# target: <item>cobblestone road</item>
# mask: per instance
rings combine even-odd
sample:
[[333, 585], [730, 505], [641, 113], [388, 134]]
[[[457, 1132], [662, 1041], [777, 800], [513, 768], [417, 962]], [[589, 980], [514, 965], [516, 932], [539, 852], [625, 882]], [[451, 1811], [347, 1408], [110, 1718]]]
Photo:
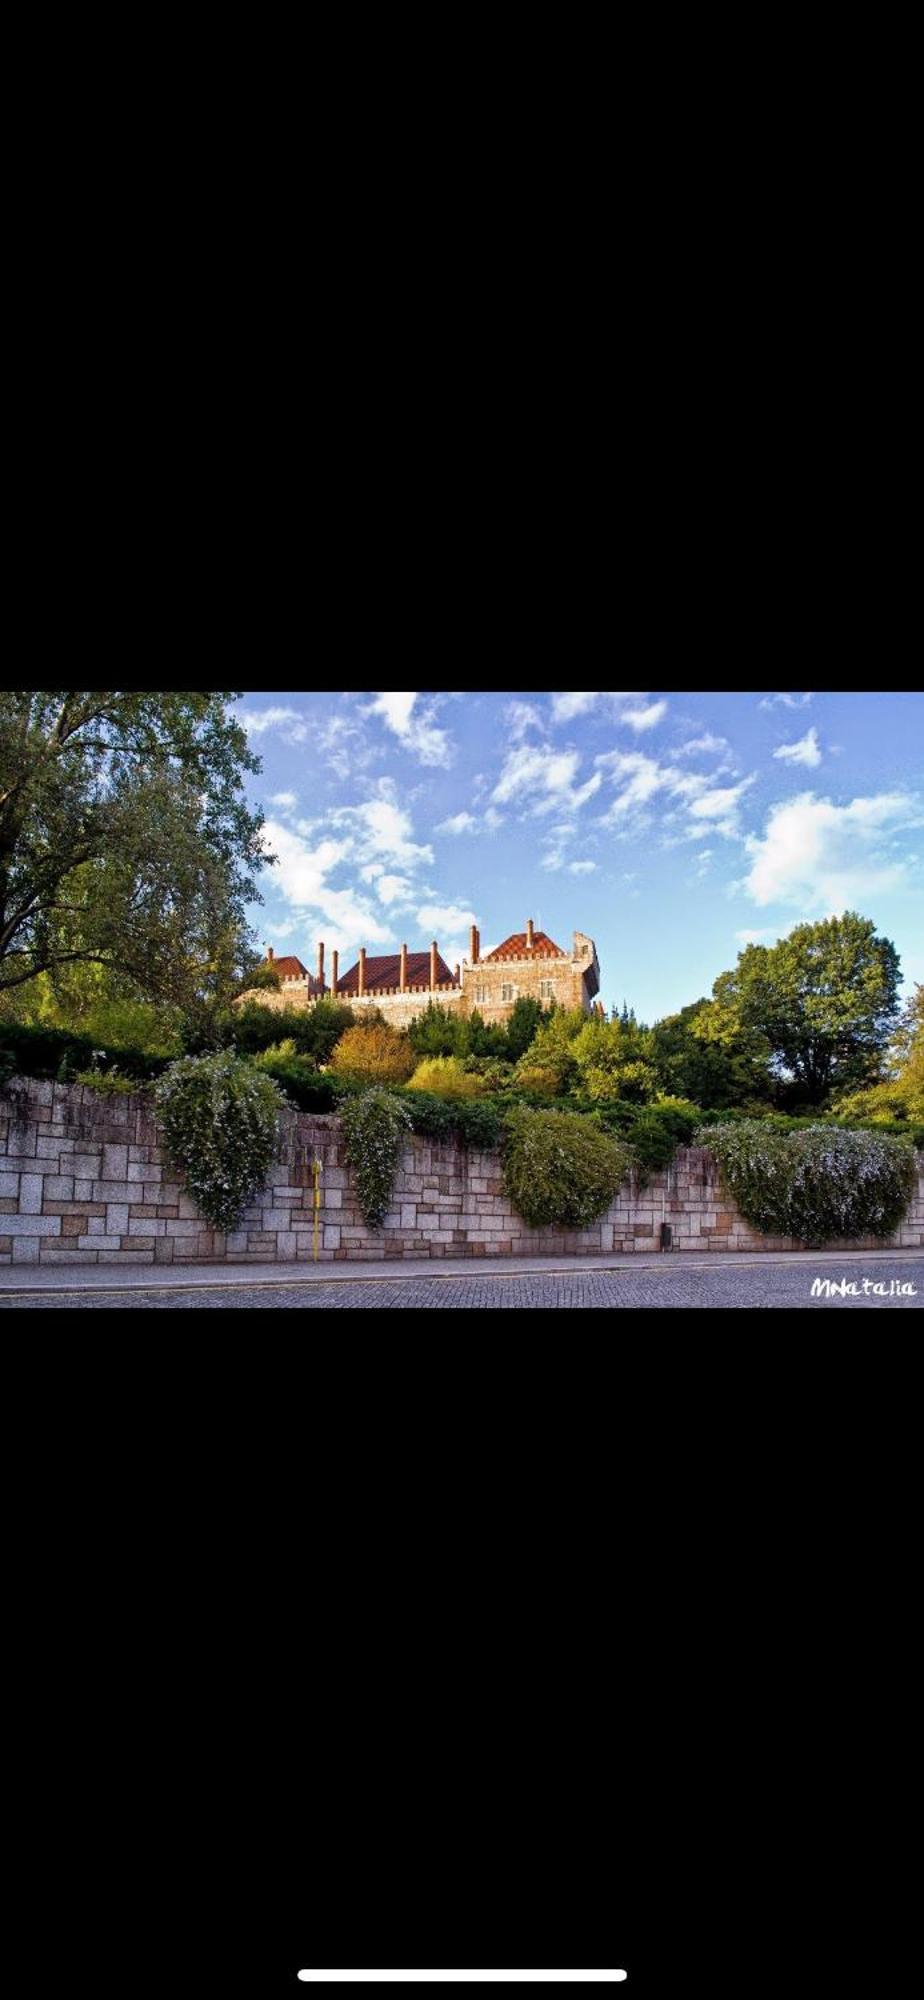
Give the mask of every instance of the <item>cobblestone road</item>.
[[[654, 1269], [489, 1275], [355, 1280], [302, 1284], [295, 1281], [269, 1285], [145, 1291], [54, 1293], [0, 1296], [0, 1307], [117, 1310], [193, 1308], [210, 1311], [242, 1306], [276, 1312], [283, 1310], [379, 1309], [425, 1310], [558, 1307], [569, 1308], [676, 1307], [710, 1309], [802, 1308], [840, 1311], [847, 1307], [924, 1307], [924, 1260], [850, 1260], [849, 1254], [833, 1253], [831, 1260], [699, 1268], [671, 1268], [668, 1260]], [[855, 1283], [858, 1296], [811, 1297], [814, 1280]], [[888, 1295], [891, 1283], [914, 1287], [916, 1296]], [[887, 1296], [864, 1295], [863, 1285], [882, 1284]]]

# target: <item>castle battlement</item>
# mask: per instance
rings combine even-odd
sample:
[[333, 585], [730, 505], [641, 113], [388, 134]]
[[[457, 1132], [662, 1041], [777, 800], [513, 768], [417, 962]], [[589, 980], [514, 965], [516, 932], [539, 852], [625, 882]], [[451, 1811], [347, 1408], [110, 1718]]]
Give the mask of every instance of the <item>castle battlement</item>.
[[335, 998], [359, 1009], [378, 1007], [397, 1028], [407, 1026], [432, 1003], [457, 1008], [466, 1016], [477, 1009], [488, 1025], [506, 1022], [519, 998], [529, 997], [570, 1010], [579, 1008], [591, 1014], [601, 981], [595, 944], [588, 935], [575, 930], [571, 955], [528, 921], [524, 933], [514, 933], [482, 958], [478, 926], [471, 927], [469, 956], [452, 973], [439, 954], [438, 942], [433, 940], [428, 951], [409, 952], [405, 943], [397, 954], [370, 957], [363, 946], [350, 970], [340, 977], [338, 952], [332, 952], [331, 983], [324, 983], [325, 945], [317, 946], [317, 975], [310, 975], [298, 957], [275, 960], [271, 947], [264, 963], [280, 972], [280, 988], [255, 988], [237, 997], [236, 1006], [253, 1000], [278, 1012], [287, 1005], [310, 1007], [322, 998]]

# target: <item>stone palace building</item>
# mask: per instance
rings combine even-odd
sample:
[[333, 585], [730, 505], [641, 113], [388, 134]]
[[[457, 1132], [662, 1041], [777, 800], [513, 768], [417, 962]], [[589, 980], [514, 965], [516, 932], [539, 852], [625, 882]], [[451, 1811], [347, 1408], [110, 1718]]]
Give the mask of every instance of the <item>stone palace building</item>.
[[317, 945], [317, 972], [311, 975], [297, 955], [276, 958], [271, 947], [264, 962], [279, 974], [280, 988], [254, 988], [238, 997], [237, 1006], [253, 1001], [278, 1011], [286, 1006], [310, 1007], [321, 997], [341, 999], [358, 1010], [376, 1008], [397, 1028], [406, 1027], [433, 1002], [467, 1016], [476, 1008], [487, 1024], [505, 1023], [519, 997], [533, 997], [546, 1007], [554, 1001], [561, 1008], [603, 1013], [599, 1001], [600, 971], [594, 939], [575, 930], [570, 954], [528, 920], [525, 931], [513, 934], [482, 957], [478, 926], [471, 927], [469, 956], [451, 971], [440, 955], [436, 939], [427, 951], [408, 952], [404, 943], [397, 954], [371, 957], [363, 947], [349, 970], [340, 976], [337, 951], [332, 952], [330, 980], [325, 979], [325, 945]]

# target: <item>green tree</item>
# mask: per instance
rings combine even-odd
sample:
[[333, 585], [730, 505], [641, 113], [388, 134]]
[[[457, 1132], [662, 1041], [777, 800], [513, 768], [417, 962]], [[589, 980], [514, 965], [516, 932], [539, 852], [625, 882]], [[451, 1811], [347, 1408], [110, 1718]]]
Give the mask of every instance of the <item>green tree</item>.
[[431, 1001], [426, 1008], [410, 1025], [407, 1031], [409, 1041], [415, 1054], [422, 1059], [468, 1054], [469, 1049], [468, 1022], [461, 1019], [455, 1011]]
[[626, 1008], [617, 1020], [587, 1019], [570, 1046], [577, 1070], [579, 1088], [589, 1097], [601, 1099], [623, 1099], [628, 1102], [643, 1103], [655, 1096], [657, 1085], [655, 1072], [650, 1060], [650, 1031], [640, 1029]]
[[769, 1099], [771, 1088], [769, 1043], [759, 1031], [743, 1028], [730, 1014], [703, 998], [656, 1023], [651, 1031], [650, 1056], [660, 1092], [690, 1100], [704, 1109], [757, 1108]]
[[507, 1053], [510, 1060], [517, 1062], [532, 1045], [538, 1030], [548, 1015], [536, 999], [523, 996], [516, 1000], [506, 1024]]
[[882, 1082], [865, 1090], [840, 1097], [835, 1107], [838, 1113], [869, 1118], [876, 1121], [908, 1120], [914, 1123], [924, 1123], [924, 985], [918, 983], [899, 1020], [885, 1060], [886, 1077]]
[[899, 958], [893, 943], [877, 935], [873, 922], [849, 911], [841, 916], [799, 926], [772, 947], [749, 945], [738, 957], [737, 968], [719, 976], [713, 988], [713, 1025], [719, 1034], [729, 1027], [764, 1035], [780, 1103], [823, 1107], [834, 1092], [876, 1081], [898, 1010]]
[[44, 973], [79, 961], [110, 966], [145, 998], [167, 1000], [199, 1018], [213, 1014], [220, 996], [253, 962], [243, 913], [248, 900], [258, 900], [255, 872], [268, 859], [262, 841], [262, 814], [248, 810], [242, 776], [260, 770], [240, 724], [228, 712], [231, 693], [0, 692], [0, 993], [13, 991]]

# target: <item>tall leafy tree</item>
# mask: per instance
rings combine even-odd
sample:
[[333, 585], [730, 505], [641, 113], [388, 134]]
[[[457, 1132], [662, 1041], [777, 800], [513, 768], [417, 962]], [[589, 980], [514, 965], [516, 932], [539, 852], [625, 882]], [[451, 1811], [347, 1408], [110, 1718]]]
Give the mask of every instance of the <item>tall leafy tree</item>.
[[242, 778], [261, 768], [229, 706], [233, 692], [191, 693], [40, 691], [0, 693], [0, 995], [76, 961], [109, 965], [147, 997], [171, 1001], [193, 1015], [212, 1012], [227, 987], [253, 960], [244, 914], [247, 900], [259, 900], [254, 876], [268, 857], [262, 840], [263, 815], [248, 808]]
[[721, 975], [713, 987], [712, 1023], [718, 1034], [725, 1028], [755, 1032], [765, 1037], [781, 1100], [813, 1107], [825, 1105], [833, 1092], [876, 1081], [898, 1010], [899, 957], [893, 943], [877, 934], [873, 922], [852, 911], [820, 922], [800, 925], [772, 947], [749, 945], [739, 956], [737, 968]]
[[737, 1107], [759, 1108], [771, 1095], [770, 1046], [761, 1031], [746, 1027], [727, 1009], [723, 1010], [704, 998], [657, 1022], [651, 1031], [650, 1055], [660, 1091], [690, 1100], [707, 1110]]

